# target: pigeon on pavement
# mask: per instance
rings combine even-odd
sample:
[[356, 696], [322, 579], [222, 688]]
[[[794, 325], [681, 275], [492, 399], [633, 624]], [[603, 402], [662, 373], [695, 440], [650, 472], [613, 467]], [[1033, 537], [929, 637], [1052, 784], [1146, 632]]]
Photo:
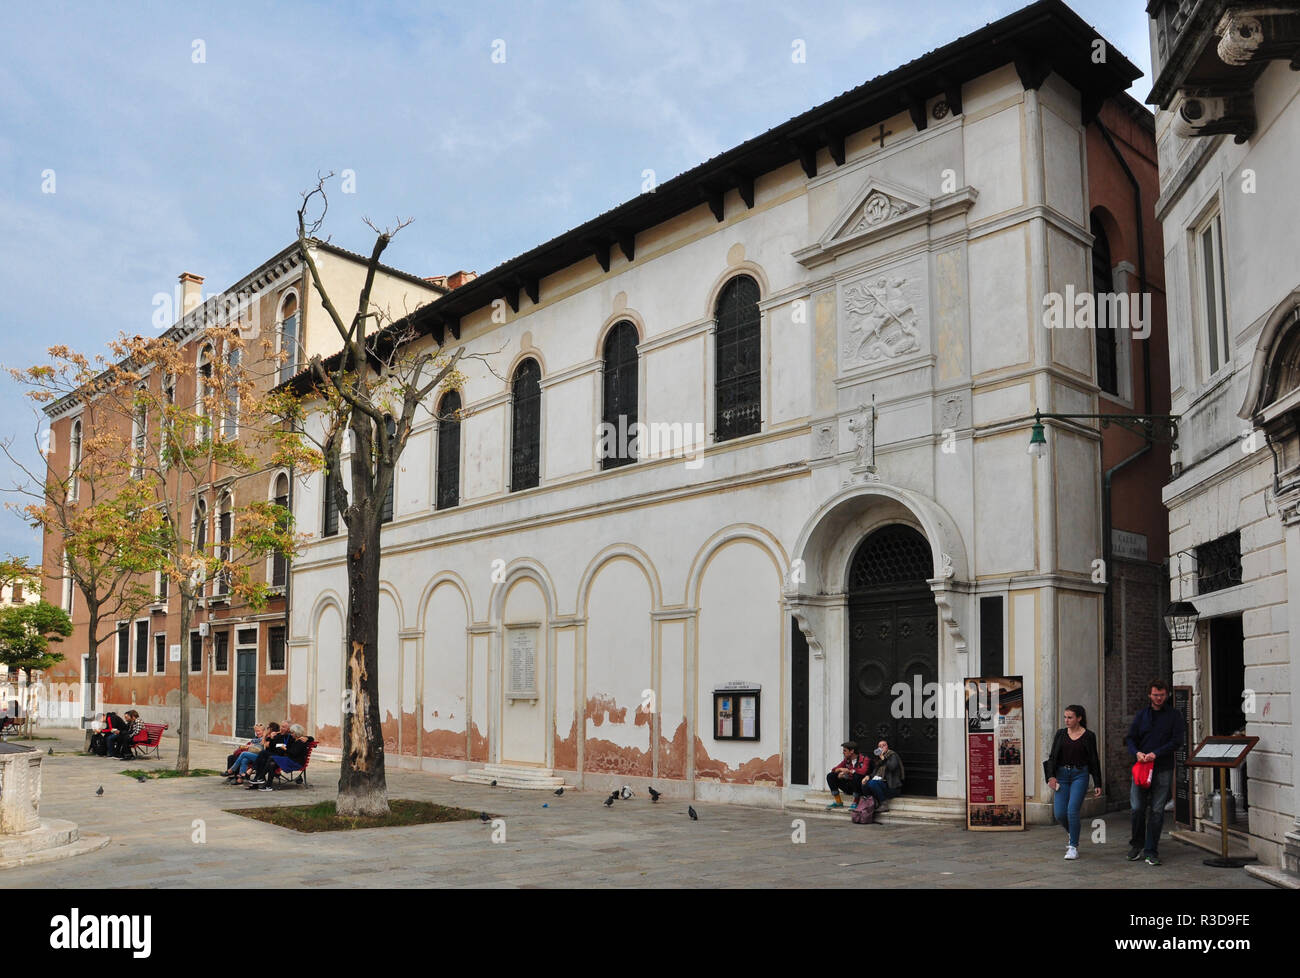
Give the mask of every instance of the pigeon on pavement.
[[104, 792], [103, 786], [102, 785], [97, 788], [96, 795], [99, 796], [103, 796]]
[[495, 787], [496, 787], [498, 783], [497, 780], [493, 779], [490, 784], [490, 786]]
[[490, 816], [485, 812], [480, 812], [479, 816], [479, 820], [485, 823], [490, 821]]
[[149, 779], [144, 776], [139, 776], [135, 779], [140, 783], [144, 783]]
[[621, 798], [625, 800], [631, 798], [634, 793], [629, 785], [623, 785], [621, 788], [619, 793]]
[[54, 752], [53, 747], [50, 747], [47, 752], [47, 756], [53, 756]]
[[564, 787], [562, 786], [552, 793], [557, 797], [563, 795], [564, 791]]
[[603, 803], [605, 807], [610, 807], [614, 804], [615, 796], [612, 795]]
[[692, 806], [688, 806], [688, 814], [691, 820], [696, 821], [698, 820], [698, 815]]
[[661, 792], [658, 791], [652, 787], [648, 787], [648, 791], [650, 795], [653, 802], [657, 802], [661, 796]]

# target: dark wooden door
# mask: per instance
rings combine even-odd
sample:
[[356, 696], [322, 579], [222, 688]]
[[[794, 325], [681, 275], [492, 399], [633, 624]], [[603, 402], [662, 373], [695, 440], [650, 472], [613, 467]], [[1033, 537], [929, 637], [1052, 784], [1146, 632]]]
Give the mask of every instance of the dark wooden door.
[[256, 719], [256, 651], [251, 650], [237, 652], [236, 703], [236, 720], [235, 737], [251, 737]]
[[808, 785], [809, 751], [809, 653], [807, 640], [795, 620], [790, 618], [792, 640], [791, 653], [791, 764], [790, 783], [797, 785]]
[[[924, 715], [929, 684], [937, 683], [938, 613], [926, 579], [933, 575], [930, 546], [922, 535], [908, 526], [894, 523], [873, 532], [859, 545], [851, 564], [849, 578], [849, 708], [850, 734], [863, 751], [873, 751], [878, 741], [885, 738], [903, 761], [906, 777], [903, 790], [908, 795], [937, 795], [939, 718]], [[895, 685], [905, 683], [908, 693], [900, 698]]]

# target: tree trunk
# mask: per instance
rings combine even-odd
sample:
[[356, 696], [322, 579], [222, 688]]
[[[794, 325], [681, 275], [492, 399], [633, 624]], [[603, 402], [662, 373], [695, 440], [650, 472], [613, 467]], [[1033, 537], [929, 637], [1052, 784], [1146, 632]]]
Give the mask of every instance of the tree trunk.
[[342, 707], [342, 762], [336, 805], [338, 815], [386, 815], [389, 811], [385, 772], [383, 739], [378, 698], [379, 527], [378, 510], [353, 518], [348, 530], [348, 586], [347, 649], [344, 696]]
[[90, 753], [90, 742], [94, 732], [93, 722], [97, 709], [97, 680], [99, 612], [97, 603], [88, 603], [89, 622], [88, 627], [88, 656], [85, 686], [89, 688], [89, 703], [83, 701], [82, 715], [83, 737], [83, 752]]
[[191, 653], [190, 646], [190, 632], [193, 613], [193, 600], [181, 590], [180, 598], [181, 634], [182, 651], [179, 674], [179, 700], [178, 741], [176, 771], [184, 774], [189, 772], [189, 666]]

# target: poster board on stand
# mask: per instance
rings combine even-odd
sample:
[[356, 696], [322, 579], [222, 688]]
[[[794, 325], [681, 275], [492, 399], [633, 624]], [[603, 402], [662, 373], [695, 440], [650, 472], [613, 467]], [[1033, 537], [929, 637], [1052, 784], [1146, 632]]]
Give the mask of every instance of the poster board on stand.
[[1024, 705], [1024, 685], [1022, 676], [969, 678], [965, 682], [966, 707], [967, 829], [975, 831], [1021, 831], [1025, 830]]

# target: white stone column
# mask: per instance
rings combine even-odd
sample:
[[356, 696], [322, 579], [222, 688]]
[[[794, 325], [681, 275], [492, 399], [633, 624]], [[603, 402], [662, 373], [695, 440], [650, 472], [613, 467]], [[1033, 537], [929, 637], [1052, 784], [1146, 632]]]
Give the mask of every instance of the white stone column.
[[1296, 722], [1300, 698], [1300, 501], [1292, 501], [1291, 505], [1282, 509], [1281, 516], [1283, 520], [1287, 579], [1289, 672], [1290, 691], [1289, 702], [1289, 734], [1292, 772], [1293, 824], [1285, 836], [1283, 859], [1284, 866], [1289, 872], [1300, 874], [1300, 751], [1296, 735]]

